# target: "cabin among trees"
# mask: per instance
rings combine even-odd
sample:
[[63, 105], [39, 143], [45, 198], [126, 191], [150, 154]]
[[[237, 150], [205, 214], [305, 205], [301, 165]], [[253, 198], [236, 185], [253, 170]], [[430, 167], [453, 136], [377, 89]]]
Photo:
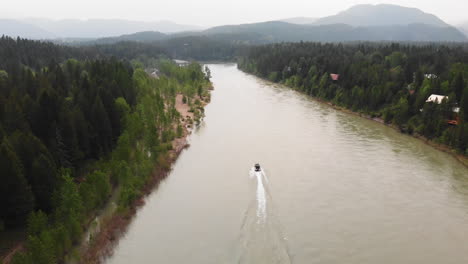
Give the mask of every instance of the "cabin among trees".
[[424, 74], [424, 77], [427, 79], [436, 79], [438, 76], [436, 74], [432, 74], [431, 73], [427, 74]]
[[[460, 108], [456, 106], [449, 106], [450, 111], [446, 111], [447, 119], [448, 117], [447, 123], [451, 125], [458, 125], [460, 120], [459, 121], [459, 116]], [[448, 104], [449, 100], [448, 96], [433, 94], [426, 100], [426, 103], [432, 103], [437, 104], [439, 105], [443, 103]]]
[[331, 75], [330, 73], [331, 80], [334, 81], [338, 81], [340, 77], [340, 76], [341, 75], [332, 73]]
[[448, 96], [439, 95], [435, 94], [431, 94], [433, 95], [430, 95], [428, 99], [427, 98], [426, 103], [432, 103], [441, 104], [444, 100], [448, 100]]

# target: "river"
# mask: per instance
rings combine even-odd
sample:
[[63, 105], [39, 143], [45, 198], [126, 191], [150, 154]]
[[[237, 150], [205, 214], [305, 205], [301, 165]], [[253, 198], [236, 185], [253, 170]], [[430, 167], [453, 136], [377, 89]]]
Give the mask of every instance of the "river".
[[[146, 205], [142, 207], [106, 262], [110, 264], [145, 263], [189, 263], [193, 264], [246, 263], [318, 263], [322, 264], [355, 263], [446, 263], [468, 263], [468, 169], [448, 154], [438, 151], [418, 140], [375, 122], [335, 110], [290, 89], [275, 85], [239, 71], [234, 64], [210, 65], [214, 87], [211, 103], [205, 108], [206, 118], [190, 137], [190, 147], [182, 153], [169, 176], [146, 200]], [[258, 161], [264, 172], [254, 172], [250, 169]]]

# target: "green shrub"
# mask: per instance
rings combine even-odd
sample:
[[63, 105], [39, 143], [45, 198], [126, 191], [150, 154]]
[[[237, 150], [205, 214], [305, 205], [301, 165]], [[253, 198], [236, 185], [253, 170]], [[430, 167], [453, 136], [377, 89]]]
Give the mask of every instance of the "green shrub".
[[11, 264], [33, 264], [32, 258], [31, 258], [30, 254], [29, 254], [25, 252], [19, 252], [15, 254], [12, 259]]
[[138, 197], [138, 193], [133, 186], [125, 186], [121, 192], [119, 199], [119, 205], [123, 206], [124, 207], [129, 207]]
[[28, 234], [31, 235], [38, 235], [45, 230], [46, 230], [48, 223], [47, 215], [43, 212], [42, 211], [38, 211], [36, 212], [31, 212], [31, 213], [28, 218], [27, 223], [28, 221]]

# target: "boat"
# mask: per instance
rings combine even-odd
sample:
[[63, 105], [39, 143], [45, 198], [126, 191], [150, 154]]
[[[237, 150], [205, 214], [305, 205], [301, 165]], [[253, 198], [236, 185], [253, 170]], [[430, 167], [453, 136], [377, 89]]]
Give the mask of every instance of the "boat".
[[258, 171], [256, 172], [261, 171], [261, 168], [259, 164], [257, 164], [259, 163], [255, 164], [254, 168], [255, 166], [255, 171]]

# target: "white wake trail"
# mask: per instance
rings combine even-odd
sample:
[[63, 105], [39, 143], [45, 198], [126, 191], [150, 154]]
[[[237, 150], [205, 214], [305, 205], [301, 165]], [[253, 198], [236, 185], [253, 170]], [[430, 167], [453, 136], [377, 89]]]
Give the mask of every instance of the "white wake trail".
[[252, 183], [256, 184], [255, 192], [252, 197], [251, 203], [246, 212], [244, 220], [241, 229], [238, 257], [236, 263], [257, 264], [286, 264], [291, 263], [290, 257], [285, 239], [282, 233], [282, 229], [278, 219], [274, 213], [272, 199], [269, 191], [267, 174], [262, 170], [258, 172], [253, 169], [249, 172]]
[[263, 183], [263, 178], [265, 177], [263, 171], [258, 171], [260, 172], [255, 172], [257, 180], [257, 212], [258, 222], [263, 221], [264, 223], [266, 216], [266, 205], [267, 201], [266, 198], [265, 187]]

